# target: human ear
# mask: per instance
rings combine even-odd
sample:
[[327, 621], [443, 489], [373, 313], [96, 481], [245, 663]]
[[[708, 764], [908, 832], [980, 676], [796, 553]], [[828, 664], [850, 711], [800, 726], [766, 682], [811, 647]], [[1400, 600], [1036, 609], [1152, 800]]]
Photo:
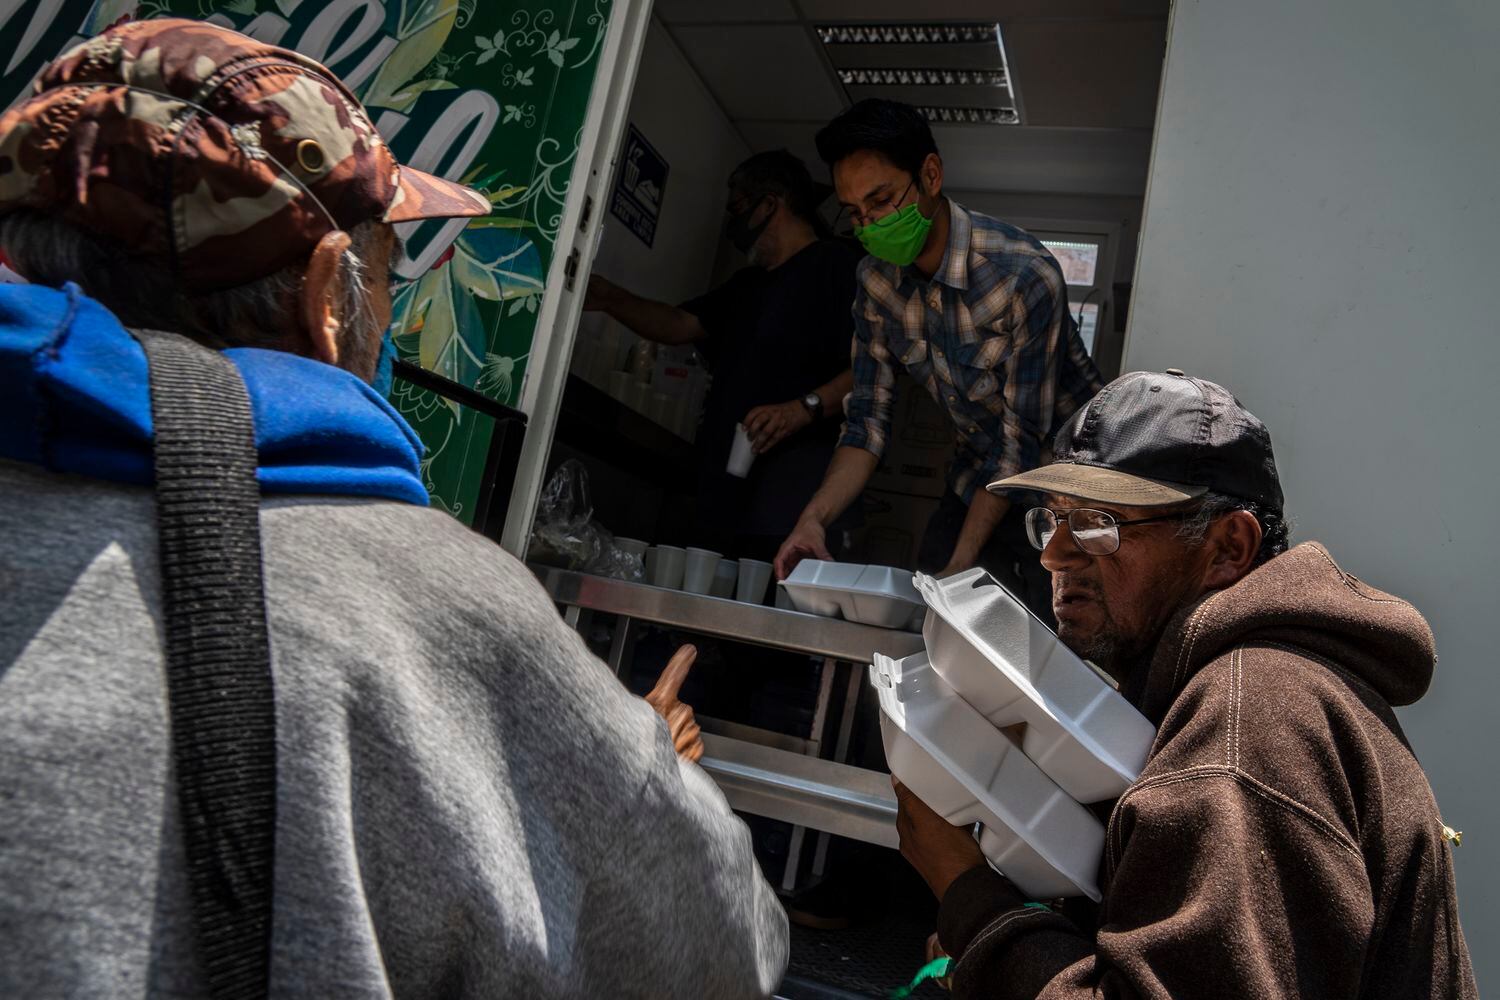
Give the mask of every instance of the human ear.
[[766, 195], [762, 203], [769, 202], [769, 209], [761, 220], [768, 224], [773, 220], [783, 203], [781, 197], [774, 195]]
[[929, 197], [936, 198], [941, 192], [943, 181], [943, 168], [941, 158], [935, 153], [929, 153], [923, 162], [919, 170], [919, 174], [922, 180], [922, 186]]
[[351, 245], [351, 238], [346, 232], [335, 230], [324, 235], [313, 249], [306, 268], [300, 293], [299, 312], [312, 357], [331, 365], [337, 365], [339, 360], [339, 335], [343, 321], [340, 304], [343, 300], [343, 271], [339, 265], [342, 257]]
[[1262, 539], [1262, 529], [1254, 515], [1247, 511], [1239, 510], [1230, 512], [1218, 518], [1210, 525], [1206, 545], [1211, 554], [1204, 572], [1203, 586], [1207, 591], [1227, 588], [1248, 574], [1253, 567]]

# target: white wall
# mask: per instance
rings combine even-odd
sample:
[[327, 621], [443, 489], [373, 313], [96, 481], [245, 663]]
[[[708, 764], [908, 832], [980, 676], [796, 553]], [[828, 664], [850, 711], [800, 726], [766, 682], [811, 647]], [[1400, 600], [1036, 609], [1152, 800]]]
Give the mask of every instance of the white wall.
[[658, 21], [652, 18], [627, 117], [668, 163], [668, 174], [658, 227], [650, 249], [605, 208], [605, 226], [594, 270], [641, 295], [674, 303], [702, 293], [709, 287], [723, 224], [728, 174], [751, 152]]
[[1500, 678], [1494, 649], [1500, 525], [1500, 426], [1494, 398], [1500, 369], [1500, 330], [1495, 293], [1500, 245], [1500, 59], [1500, 6], [1488, 0], [1257, 0], [1180, 0], [1175, 5], [1125, 358], [1127, 370], [1174, 367], [1227, 384], [1271, 429], [1297, 538], [1323, 540], [1350, 571], [1413, 601], [1434, 625], [1441, 658], [1431, 692], [1400, 715], [1450, 825], [1469, 832], [1456, 858], [1463, 922], [1481, 987], [1500, 985], [1500, 874], [1497, 740]]
[[[706, 292], [715, 282], [714, 262], [727, 245], [722, 236], [728, 175], [751, 151], [656, 17], [651, 18], [627, 117], [666, 161], [668, 170], [658, 225], [650, 248], [604, 206], [601, 240], [593, 271], [640, 295], [674, 304]], [[631, 347], [641, 339], [602, 313], [586, 311], [581, 318], [570, 369], [606, 389], [609, 370], [625, 367]], [[658, 368], [695, 371], [687, 380], [663, 379], [657, 386], [680, 400], [662, 420], [678, 434], [691, 439], [695, 432], [696, 407], [707, 387], [704, 372], [683, 366], [692, 349], [657, 347]]]

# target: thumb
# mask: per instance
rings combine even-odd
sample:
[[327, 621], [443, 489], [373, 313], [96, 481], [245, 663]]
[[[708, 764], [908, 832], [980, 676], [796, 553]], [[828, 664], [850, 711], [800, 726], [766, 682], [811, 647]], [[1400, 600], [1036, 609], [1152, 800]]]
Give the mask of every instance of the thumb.
[[898, 804], [903, 810], [910, 811], [914, 803], [922, 805], [921, 801], [910, 788], [893, 775], [891, 776], [892, 784]]
[[648, 699], [667, 700], [676, 699], [679, 690], [696, 658], [696, 648], [690, 644], [685, 644], [676, 651], [663, 670], [655, 686], [647, 696]]

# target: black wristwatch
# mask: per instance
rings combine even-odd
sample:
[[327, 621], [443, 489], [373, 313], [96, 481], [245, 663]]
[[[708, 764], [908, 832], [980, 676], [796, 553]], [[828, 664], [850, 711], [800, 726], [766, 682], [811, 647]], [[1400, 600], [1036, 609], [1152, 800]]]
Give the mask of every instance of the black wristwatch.
[[816, 392], [812, 392], [801, 398], [802, 405], [807, 409], [812, 419], [815, 421], [823, 415], [823, 406], [821, 398]]

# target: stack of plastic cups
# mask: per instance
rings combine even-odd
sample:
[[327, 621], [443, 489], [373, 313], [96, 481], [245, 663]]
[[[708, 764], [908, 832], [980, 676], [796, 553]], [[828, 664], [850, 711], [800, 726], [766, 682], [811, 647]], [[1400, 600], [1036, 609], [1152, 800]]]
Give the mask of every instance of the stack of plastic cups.
[[734, 596], [739, 569], [739, 564], [736, 560], [726, 559], [721, 559], [717, 565], [714, 577], [710, 587], [710, 596], [729, 599]]
[[648, 548], [646, 555], [646, 570], [647, 582], [654, 586], [672, 589], [682, 589], [686, 554], [683, 548], [667, 545], [658, 545]]
[[758, 605], [763, 603], [773, 570], [772, 564], [764, 561], [742, 558], [739, 562], [739, 568], [736, 592], [736, 600]]
[[706, 595], [710, 593], [717, 568], [722, 557], [720, 553], [704, 549], [689, 547], [686, 551], [682, 589], [692, 593]]

